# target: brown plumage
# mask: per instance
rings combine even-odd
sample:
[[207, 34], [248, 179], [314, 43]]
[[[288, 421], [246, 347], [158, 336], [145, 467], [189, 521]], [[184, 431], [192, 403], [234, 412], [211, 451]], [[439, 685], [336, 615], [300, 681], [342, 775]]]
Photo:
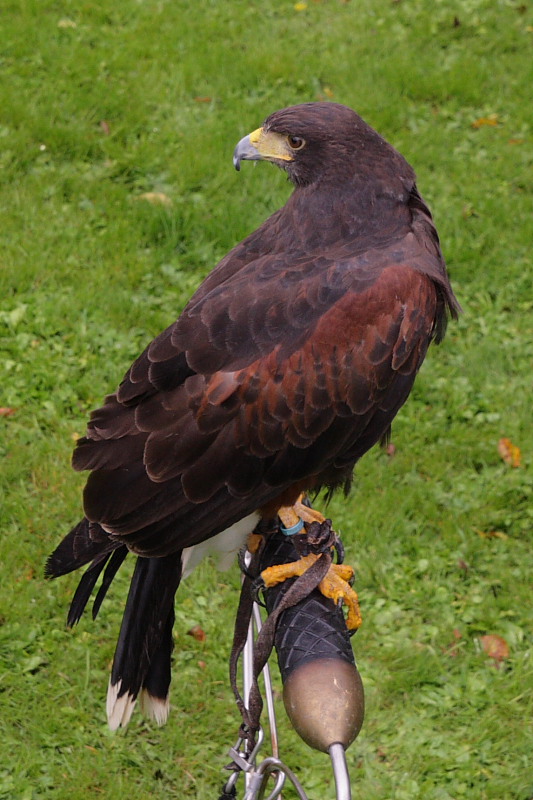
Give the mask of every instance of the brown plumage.
[[[100, 572], [107, 566], [97, 608], [128, 548], [140, 556], [130, 592], [111, 681], [116, 696], [133, 701], [143, 686], [152, 698], [167, 698], [174, 593], [181, 577], [181, 552], [223, 531], [261, 508], [272, 514], [282, 502], [294, 502], [302, 489], [348, 487], [355, 462], [387, 434], [394, 416], [405, 401], [431, 341], [443, 337], [448, 312], [454, 317], [459, 309], [449, 283], [431, 214], [416, 189], [414, 172], [401, 156], [349, 108], [334, 103], [311, 103], [275, 112], [259, 130], [239, 142], [234, 159], [269, 160], [284, 168], [296, 188], [286, 204], [223, 259], [194, 294], [179, 319], [154, 340], [130, 368], [120, 386], [91, 417], [86, 437], [79, 441], [72, 460], [76, 470], [91, 470], [84, 495], [85, 519], [64, 539], [48, 562], [48, 574], [58, 576], [93, 560], [71, 607], [70, 622], [78, 619]], [[130, 707], [116, 723], [128, 721]]]

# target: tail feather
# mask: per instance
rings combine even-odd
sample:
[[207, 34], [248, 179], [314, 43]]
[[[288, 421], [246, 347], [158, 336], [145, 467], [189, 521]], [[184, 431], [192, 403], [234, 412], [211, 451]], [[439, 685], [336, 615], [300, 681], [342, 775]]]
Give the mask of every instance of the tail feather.
[[72, 627], [79, 622], [102, 570], [105, 568], [103, 579], [93, 603], [92, 618], [95, 619], [110, 586], [118, 570], [129, 552], [126, 546], [121, 546], [111, 553], [107, 552], [96, 558], [83, 575], [77, 587], [68, 612], [67, 625]]
[[97, 523], [92, 523], [85, 517], [67, 534], [48, 559], [45, 568], [45, 577], [55, 578], [75, 570], [90, 562], [90, 566], [83, 575], [78, 585], [69, 610], [67, 621], [69, 627], [74, 626], [81, 617], [99, 577], [105, 567], [104, 577], [93, 606], [93, 618], [95, 617], [111, 583], [128, 552], [127, 547], [112, 540]]
[[169, 713], [169, 690], [171, 678], [171, 656], [173, 648], [173, 641], [172, 634], [175, 617], [174, 608], [171, 608], [165, 626], [160, 644], [154, 653], [140, 694], [140, 706], [144, 714], [159, 725], [163, 725], [167, 720]]
[[96, 583], [111, 554], [107, 553], [95, 559], [91, 565], [83, 575], [79, 582], [70, 606], [67, 619], [67, 626], [72, 627], [78, 622], [81, 617]]
[[71, 572], [92, 561], [98, 560], [114, 550], [119, 545], [110, 539], [97, 523], [91, 523], [87, 518], [83, 518], [65, 537], [49, 557], [45, 566], [45, 577], [55, 578]]
[[[160, 725], [168, 718], [169, 703], [168, 698], [171, 673], [172, 631], [174, 620], [174, 596], [180, 582], [182, 571], [182, 553], [179, 551], [170, 555], [156, 558], [138, 557], [131, 582], [115, 654], [108, 693], [107, 706], [109, 724], [112, 729], [128, 724], [139, 693], [143, 711]], [[112, 539], [99, 525], [84, 518], [67, 535], [48, 559], [45, 570], [46, 577], [57, 577], [90, 563], [79, 583], [70, 606], [67, 622], [69, 626], [75, 625], [82, 615], [99, 578], [104, 573], [93, 606], [93, 619], [97, 615], [111, 583], [129, 551], [127, 547]]]
[[105, 570], [102, 582], [93, 603], [92, 616], [94, 620], [97, 616], [102, 603], [115, 576], [126, 557], [129, 551], [126, 546], [122, 546], [113, 552]]
[[172, 647], [172, 628], [174, 620], [174, 597], [181, 578], [181, 551], [164, 557], [154, 558], [138, 557], [131, 582], [114, 659], [107, 699], [107, 711], [109, 724], [112, 729], [125, 726], [129, 720], [139, 693], [143, 690], [143, 706], [156, 721], [164, 722], [168, 713], [168, 691], [170, 680], [170, 659]]

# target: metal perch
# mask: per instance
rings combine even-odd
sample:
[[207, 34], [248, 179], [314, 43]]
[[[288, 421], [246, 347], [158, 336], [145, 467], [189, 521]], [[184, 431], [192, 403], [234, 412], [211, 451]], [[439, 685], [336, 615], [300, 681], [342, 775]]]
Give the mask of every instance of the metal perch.
[[[293, 727], [309, 746], [329, 754], [335, 779], [336, 800], [352, 800], [351, 787], [345, 752], [360, 731], [364, 713], [363, 687], [355, 662], [342, 611], [331, 601], [314, 590], [306, 599], [283, 612], [276, 631], [275, 644], [284, 687], [284, 703]], [[286, 781], [291, 782], [300, 800], [309, 800], [294, 772], [279, 757], [278, 736], [270, 671], [267, 663], [263, 671], [264, 692], [269, 723], [272, 755], [257, 763], [257, 758], [266, 737], [261, 728], [254, 749], [248, 756], [240, 738], [229, 754], [237, 768], [225, 784], [220, 800], [236, 798], [236, 786], [240, 773], [245, 773], [245, 800], [275, 800], [280, 797]], [[260, 610], [255, 603], [243, 655], [243, 698], [247, 705], [252, 685], [255, 632], [259, 633], [262, 626]], [[280, 563], [294, 558], [292, 542], [280, 534], [276, 534], [268, 542], [261, 560], [261, 567], [268, 566], [270, 560]], [[271, 613], [288, 587], [289, 581], [265, 592], [267, 610]], [[269, 794], [265, 796], [271, 775], [276, 777], [275, 783]]]

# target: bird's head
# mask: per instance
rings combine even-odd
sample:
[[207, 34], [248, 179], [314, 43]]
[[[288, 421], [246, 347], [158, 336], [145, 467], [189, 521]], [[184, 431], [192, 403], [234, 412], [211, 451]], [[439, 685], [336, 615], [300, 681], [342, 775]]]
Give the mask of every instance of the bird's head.
[[261, 127], [244, 137], [236, 146], [233, 159], [234, 166], [238, 171], [242, 160], [264, 160], [272, 162], [286, 171], [291, 181], [297, 186], [306, 186], [329, 177], [336, 181], [371, 175], [374, 180], [381, 175], [398, 174], [397, 167], [410, 180], [412, 176], [412, 170], [399, 153], [351, 109], [341, 104], [326, 102], [316, 102], [293, 106], [277, 111], [269, 116]]

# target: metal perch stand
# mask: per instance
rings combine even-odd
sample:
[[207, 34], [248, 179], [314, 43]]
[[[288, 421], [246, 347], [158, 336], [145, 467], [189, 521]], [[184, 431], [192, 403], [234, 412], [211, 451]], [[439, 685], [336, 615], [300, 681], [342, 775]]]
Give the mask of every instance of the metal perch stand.
[[[342, 610], [315, 590], [307, 598], [282, 613], [276, 631], [275, 644], [284, 687], [284, 704], [293, 726], [308, 745], [330, 755], [336, 788], [336, 800], [352, 800], [351, 787], [345, 752], [360, 731], [364, 713], [363, 687], [355, 662]], [[264, 695], [269, 722], [272, 755], [256, 763], [265, 739], [264, 729], [260, 728], [253, 751], [248, 754], [242, 738], [229, 752], [235, 770], [224, 786], [219, 800], [229, 800], [237, 797], [236, 786], [240, 773], [244, 774], [245, 791], [244, 800], [277, 800], [287, 782], [292, 784], [300, 800], [309, 800], [295, 773], [279, 758], [278, 736], [270, 670], [267, 662], [263, 670]], [[255, 602], [243, 652], [243, 698], [247, 706], [253, 681], [255, 632], [261, 632], [262, 620], [259, 607]], [[292, 543], [281, 534], [276, 534], [269, 540], [261, 561], [261, 568], [295, 559]], [[290, 585], [289, 581], [265, 592], [267, 610], [270, 614]]]

